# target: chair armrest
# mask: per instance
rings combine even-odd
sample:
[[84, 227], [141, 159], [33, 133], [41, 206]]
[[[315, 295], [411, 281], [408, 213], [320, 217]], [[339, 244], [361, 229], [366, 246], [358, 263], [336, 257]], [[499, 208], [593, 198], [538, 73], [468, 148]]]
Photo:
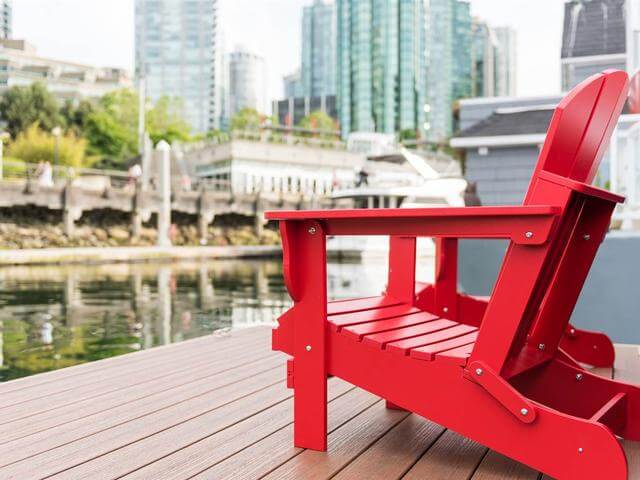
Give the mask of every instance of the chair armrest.
[[521, 244], [539, 245], [546, 242], [561, 210], [558, 206], [507, 206], [505, 207], [473, 207], [398, 209], [311, 210], [305, 211], [272, 211], [265, 214], [267, 220], [296, 221], [317, 221], [322, 223], [326, 235], [386, 235], [473, 238], [505, 238]]
[[597, 187], [565, 177], [545, 171], [539, 172], [539, 177], [550, 182], [567, 187], [576, 192], [581, 194], [614, 203], [624, 203], [626, 199], [625, 197]]

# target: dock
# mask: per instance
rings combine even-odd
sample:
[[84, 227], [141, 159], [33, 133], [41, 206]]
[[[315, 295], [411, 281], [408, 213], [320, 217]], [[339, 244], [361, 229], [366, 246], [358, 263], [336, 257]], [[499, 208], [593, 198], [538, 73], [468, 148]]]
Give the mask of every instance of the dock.
[[[386, 409], [384, 401], [337, 378], [329, 379], [328, 452], [322, 453], [292, 447], [292, 390], [286, 389], [285, 355], [271, 351], [269, 327], [225, 332], [0, 384], [0, 479], [232, 479], [395, 479], [552, 480], [438, 425], [404, 411]], [[636, 346], [617, 346], [617, 368], [597, 373], [640, 384], [640, 349]], [[625, 442], [632, 480], [640, 480], [640, 443]]]

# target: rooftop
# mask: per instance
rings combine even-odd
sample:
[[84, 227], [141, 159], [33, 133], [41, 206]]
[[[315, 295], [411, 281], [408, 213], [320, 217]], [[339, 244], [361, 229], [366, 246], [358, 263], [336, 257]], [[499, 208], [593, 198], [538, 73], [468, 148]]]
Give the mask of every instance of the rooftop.
[[561, 58], [567, 58], [615, 54], [624, 54], [626, 50], [625, 0], [571, 0], [565, 4], [565, 11]]
[[549, 125], [553, 112], [554, 107], [550, 106], [528, 109], [501, 109], [497, 110], [487, 118], [473, 125], [457, 134], [457, 138], [501, 136], [514, 135], [545, 134]]

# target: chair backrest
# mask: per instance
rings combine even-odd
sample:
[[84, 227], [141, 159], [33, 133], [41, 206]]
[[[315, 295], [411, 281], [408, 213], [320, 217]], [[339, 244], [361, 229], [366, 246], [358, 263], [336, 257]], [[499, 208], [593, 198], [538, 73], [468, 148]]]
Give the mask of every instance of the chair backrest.
[[[604, 236], [610, 217], [606, 211], [596, 211], [584, 199], [571, 194], [570, 190], [559, 187], [550, 187], [541, 172], [546, 172], [583, 183], [591, 183], [595, 177], [627, 95], [628, 77], [624, 71], [608, 70], [586, 80], [576, 87], [563, 99], [554, 112], [540, 156], [524, 201], [524, 205], [539, 204], [559, 206], [562, 210], [559, 228], [543, 252], [532, 254], [528, 247], [511, 244], [508, 250], [487, 311], [491, 310], [495, 297], [494, 310], [499, 310], [510, 304], [518, 305], [510, 313], [517, 316], [508, 320], [499, 318], [480, 330], [493, 337], [500, 332], [510, 337], [508, 353], [503, 350], [489, 353], [496, 361], [495, 367], [502, 368], [509, 359], [517, 361], [526, 345], [537, 345], [549, 355], [557, 348], [563, 332], [566, 327], [597, 249], [596, 231], [587, 249], [575, 244], [579, 229], [585, 226], [586, 218], [597, 217], [592, 223]], [[522, 276], [514, 276], [514, 268], [532, 268], [527, 275], [526, 288], [522, 282]], [[540, 358], [531, 358], [525, 364], [532, 368]], [[513, 296], [514, 283], [519, 281], [517, 299]], [[488, 355], [486, 349], [478, 355]]]
[[546, 171], [584, 183], [592, 183], [597, 173], [599, 166], [627, 97], [629, 79], [626, 73], [619, 70], [606, 70], [587, 79], [573, 89], [560, 103], [555, 110], [547, 134], [526, 199], [525, 204], [531, 202], [532, 187], [536, 181], [540, 171]]

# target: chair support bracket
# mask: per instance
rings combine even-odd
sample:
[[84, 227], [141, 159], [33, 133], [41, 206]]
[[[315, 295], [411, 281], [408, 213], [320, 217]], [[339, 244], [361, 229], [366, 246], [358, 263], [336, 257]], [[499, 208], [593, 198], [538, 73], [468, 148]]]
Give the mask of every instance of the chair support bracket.
[[465, 378], [479, 385], [499, 403], [516, 417], [520, 421], [524, 423], [530, 424], [534, 422], [536, 418], [536, 410], [534, 405], [514, 388], [503, 378], [498, 375], [481, 361], [474, 361], [464, 369], [464, 374]]

